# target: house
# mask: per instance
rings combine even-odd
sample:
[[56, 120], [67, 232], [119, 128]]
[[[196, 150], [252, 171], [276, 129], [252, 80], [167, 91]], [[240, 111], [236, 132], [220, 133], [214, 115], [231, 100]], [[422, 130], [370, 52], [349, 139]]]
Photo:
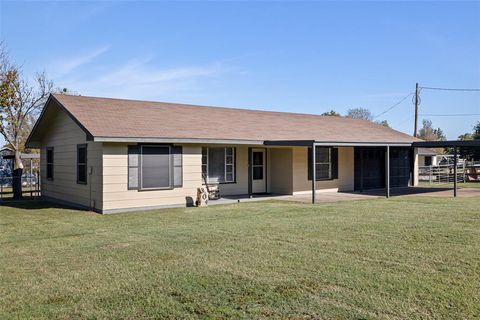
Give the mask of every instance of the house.
[[[199, 187], [203, 185], [202, 172], [210, 182], [219, 182], [221, 195], [294, 194], [324, 190], [351, 191], [385, 187], [387, 181], [394, 187], [416, 185], [415, 171], [417, 159], [412, 143], [418, 139], [369, 121], [338, 117], [153, 102], [53, 94], [49, 97], [44, 109], [28, 139], [27, 147], [41, 149], [41, 188], [43, 197], [107, 213], [173, 206], [184, 206], [194, 201]], [[385, 174], [387, 149], [389, 156], [390, 175]]]
[[429, 148], [419, 148], [417, 149], [418, 159], [418, 164], [420, 167], [427, 166], [434, 166], [438, 165], [438, 158], [439, 154], [434, 150]]

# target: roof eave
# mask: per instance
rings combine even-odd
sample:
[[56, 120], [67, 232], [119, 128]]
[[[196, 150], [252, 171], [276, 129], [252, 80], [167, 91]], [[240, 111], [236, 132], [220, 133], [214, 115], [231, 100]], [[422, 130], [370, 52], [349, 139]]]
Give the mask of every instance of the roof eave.
[[254, 140], [232, 139], [220, 139], [198, 138], [177, 138], [155, 137], [112, 137], [98, 136], [93, 138], [93, 142], [105, 142], [128, 143], [175, 143], [196, 144], [200, 143], [211, 144], [232, 144], [255, 145], [263, 145], [265, 141], [259, 140]]
[[411, 147], [413, 142], [363, 142], [327, 141], [305, 140], [256, 140], [234, 139], [223, 139], [201, 138], [178, 138], [156, 137], [115, 137], [99, 136], [97, 137], [92, 137], [94, 142], [128, 143], [167, 143], [204, 144], [227, 144], [250, 145], [282, 146], [311, 146], [315, 143], [316, 146], [346, 146], [394, 146]]
[[339, 147], [370, 146], [396, 146], [411, 147], [413, 142], [364, 142], [360, 141], [356, 142], [340, 141], [329, 141], [307, 140], [268, 140], [264, 142], [265, 145], [276, 146], [311, 146], [314, 144], [317, 146], [332, 146]]

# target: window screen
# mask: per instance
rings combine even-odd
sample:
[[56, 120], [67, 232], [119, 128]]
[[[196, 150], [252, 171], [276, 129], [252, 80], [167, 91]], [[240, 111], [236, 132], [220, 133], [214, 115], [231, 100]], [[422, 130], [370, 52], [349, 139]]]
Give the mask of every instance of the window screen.
[[82, 184], [86, 184], [87, 182], [87, 147], [86, 143], [81, 145], [77, 145], [77, 183]]
[[182, 146], [174, 146], [173, 149], [173, 161], [174, 183], [174, 187], [182, 187], [183, 183], [183, 155], [182, 157], [183, 150]]
[[139, 188], [139, 149], [137, 145], [130, 145], [132, 146], [128, 146], [128, 189], [130, 190], [134, 190]]
[[208, 174], [208, 148], [204, 147], [203, 149], [202, 147], [202, 176], [205, 180], [207, 178]]
[[235, 182], [235, 148], [231, 147], [203, 147], [202, 150], [202, 174], [206, 177], [208, 182], [213, 183], [218, 183]]
[[169, 188], [172, 186], [171, 171], [171, 167], [170, 146], [141, 146], [141, 189], [150, 189]]
[[53, 174], [54, 160], [54, 156], [53, 151], [54, 153], [54, 148], [52, 147], [50, 147], [46, 149], [46, 156], [47, 160], [46, 162], [47, 166], [46, 167], [47, 175], [47, 179], [49, 180], [53, 180]]

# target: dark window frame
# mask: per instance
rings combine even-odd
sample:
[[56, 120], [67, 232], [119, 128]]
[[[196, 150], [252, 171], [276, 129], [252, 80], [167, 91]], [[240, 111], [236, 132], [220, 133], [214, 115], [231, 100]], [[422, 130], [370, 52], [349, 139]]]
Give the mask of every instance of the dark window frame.
[[[54, 147], [47, 147], [46, 150], [46, 179], [50, 181], [53, 181], [54, 179]], [[48, 161], [49, 156], [48, 155], [50, 151], [51, 153], [51, 162]], [[49, 165], [51, 165], [51, 170], [49, 170]], [[49, 174], [50, 172], [50, 176]]]
[[[233, 181], [220, 182], [217, 183], [221, 184], [236, 184], [237, 182], [237, 148], [233, 146], [223, 146], [225, 147], [219, 146], [221, 147], [213, 146], [203, 146], [202, 149], [202, 175], [204, 174], [203, 169], [206, 166], [205, 174], [206, 176], [207, 183], [209, 183], [208, 179], [209, 155], [208, 149], [211, 148], [220, 148], [224, 149], [224, 167], [225, 179], [226, 177], [226, 167], [228, 166], [232, 166]], [[226, 161], [227, 153], [226, 155], [226, 151], [227, 147], [232, 149], [232, 157], [233, 165], [231, 164], [227, 164]], [[207, 161], [205, 164], [203, 161], [203, 156], [204, 156], [203, 152], [205, 148], [207, 150], [206, 157]], [[202, 185], [205, 185], [205, 181], [202, 177]]]
[[[172, 155], [173, 146], [170, 144], [139, 144], [139, 182], [138, 191], [144, 191], [167, 190], [174, 190], [173, 172], [174, 168], [173, 159], [173, 153]], [[143, 147], [168, 147], [169, 151], [168, 156], [169, 154], [169, 175], [168, 180], [170, 185], [166, 187], [160, 187], [144, 188], [143, 185]], [[183, 162], [182, 165], [183, 167]], [[182, 178], [183, 181], [183, 176]], [[182, 174], [183, 175], [183, 171]]]
[[[315, 177], [315, 181], [329, 181], [338, 179], [338, 148], [332, 147], [316, 146], [316, 148], [322, 148], [329, 149], [329, 178], [320, 178], [316, 173]], [[310, 181], [312, 180], [312, 171], [311, 173], [312, 167], [312, 147], [309, 146], [307, 154], [307, 180]], [[316, 161], [315, 170], [317, 170], [317, 164], [324, 164], [324, 162], [319, 162], [316, 156]]]
[[[88, 144], [77, 144], [77, 156], [76, 160], [77, 174], [77, 184], [81, 184], [86, 185], [88, 182]], [[79, 159], [79, 155], [80, 149], [85, 149], [85, 162], [80, 164]], [[85, 166], [84, 171], [85, 181], [81, 180], [80, 179], [80, 166]]]

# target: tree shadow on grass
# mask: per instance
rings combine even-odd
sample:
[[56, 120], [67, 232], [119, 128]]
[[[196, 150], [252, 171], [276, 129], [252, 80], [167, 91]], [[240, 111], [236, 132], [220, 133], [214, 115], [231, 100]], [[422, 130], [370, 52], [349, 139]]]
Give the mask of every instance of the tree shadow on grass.
[[80, 208], [61, 204], [45, 200], [38, 199], [27, 197], [22, 198], [24, 199], [19, 200], [15, 200], [11, 199], [5, 200], [0, 201], [0, 207], [7, 207], [26, 210], [54, 209], [66, 209], [82, 211], [87, 211]]

